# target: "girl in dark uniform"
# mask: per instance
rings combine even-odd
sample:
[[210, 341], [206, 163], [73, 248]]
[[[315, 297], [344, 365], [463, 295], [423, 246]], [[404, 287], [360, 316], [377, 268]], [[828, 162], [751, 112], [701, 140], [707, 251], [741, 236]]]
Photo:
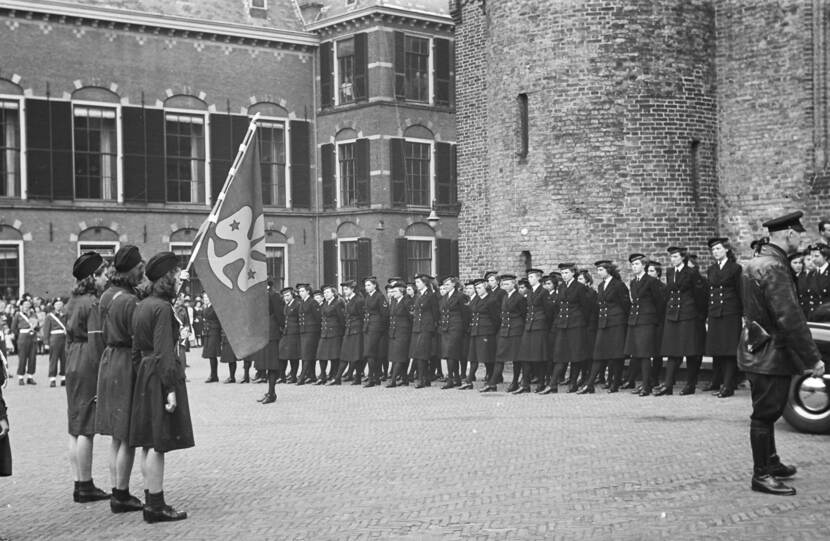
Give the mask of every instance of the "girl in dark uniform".
[[130, 426], [130, 446], [144, 448], [142, 470], [148, 497], [142, 513], [146, 522], [175, 521], [187, 518], [187, 513], [178, 511], [165, 503], [163, 490], [165, 453], [194, 446], [194, 441], [185, 380], [185, 368], [176, 354], [176, 343], [180, 332], [171, 304], [181, 283], [182, 273], [178, 267], [178, 258], [173, 252], [160, 252], [147, 262], [145, 272], [152, 285], [151, 295], [139, 303], [133, 315], [133, 348], [140, 356], [133, 398]]
[[522, 378], [520, 387], [513, 394], [521, 394], [530, 392], [531, 379], [539, 376], [539, 385], [536, 392], [550, 392], [557, 382], [553, 381], [551, 386], [544, 386], [544, 370], [548, 359], [547, 344], [549, 331], [548, 304], [546, 298], [549, 294], [540, 283], [543, 274], [540, 269], [527, 269], [527, 275], [528, 287], [524, 330], [520, 344], [518, 358], [521, 363]]
[[805, 256], [803, 252], [797, 252], [790, 256], [790, 265], [795, 277], [799, 305], [806, 318], [809, 312], [810, 302], [808, 282], [808, 274], [805, 269], [804, 260]]
[[[337, 361], [333, 361], [331, 369], [331, 377], [328, 385], [341, 385], [342, 377], [348, 366], [360, 362], [363, 357], [363, 336], [364, 302], [363, 298], [356, 293], [356, 282], [351, 280], [340, 284], [343, 296], [344, 333]], [[370, 367], [370, 385], [372, 380]]]
[[325, 384], [327, 380], [327, 369], [330, 360], [333, 369], [339, 362], [344, 330], [344, 307], [336, 292], [336, 288], [332, 285], [325, 285], [322, 290], [324, 301], [320, 308], [320, 337], [317, 348], [316, 357], [320, 366], [320, 376], [316, 382], [317, 386]]
[[412, 334], [410, 344], [410, 357], [417, 367], [419, 381], [415, 388], [422, 388], [430, 386], [430, 370], [429, 363], [433, 353], [433, 343], [437, 318], [438, 305], [436, 292], [431, 288], [432, 278], [424, 273], [415, 277], [415, 285], [417, 292], [413, 305]]
[[519, 387], [520, 366], [517, 360], [524, 327], [524, 320], [526, 309], [526, 298], [516, 290], [516, 275], [506, 274], [500, 277], [500, 282], [505, 293], [501, 303], [500, 312], [501, 321], [497, 345], [496, 362], [504, 364], [508, 362], [512, 363], [513, 377], [512, 381], [506, 392], [515, 392]]
[[623, 350], [625, 355], [631, 358], [629, 369], [629, 384], [625, 386], [634, 388], [637, 370], [642, 374], [643, 382], [640, 389], [635, 389], [634, 393], [640, 396], [650, 396], [652, 387], [651, 382], [651, 359], [659, 353], [660, 340], [659, 327], [663, 317], [664, 300], [660, 280], [646, 273], [645, 266], [647, 262], [645, 255], [637, 253], [630, 255], [629, 260], [633, 277], [630, 284], [631, 305], [627, 319], [627, 331], [625, 345]]
[[320, 304], [312, 296], [312, 292], [309, 284], [297, 284], [296, 288], [300, 296], [298, 313], [300, 338], [300, 357], [302, 361], [302, 371], [296, 385], [301, 385], [315, 381], [315, 363], [321, 328]]
[[576, 392], [578, 379], [575, 372], [579, 372], [583, 362], [589, 356], [588, 349], [588, 322], [592, 308], [592, 294], [589, 287], [579, 282], [576, 278], [576, 266], [572, 263], [562, 263], [559, 267], [564, 283], [560, 286], [557, 296], [557, 306], [553, 325], [557, 328], [557, 337], [553, 356], [555, 365], [550, 387], [552, 392], [557, 392], [557, 386], [569, 362], [571, 366], [571, 377], [568, 392]]
[[[470, 343], [468, 355], [469, 370], [465, 384], [459, 389], [472, 389], [476, 371], [480, 362], [486, 365], [495, 363], [496, 345], [496, 338], [500, 322], [500, 298], [495, 294], [490, 292], [485, 279], [479, 279], [474, 282], [477, 298], [470, 304], [472, 312], [470, 323]], [[485, 375], [485, 384], [479, 391], [484, 392], [495, 391], [497, 378], [491, 368], [489, 378]]]
[[441, 389], [448, 389], [461, 386], [461, 375], [459, 369], [459, 361], [464, 350], [465, 324], [463, 310], [467, 300], [466, 296], [461, 292], [461, 288], [458, 278], [450, 277], [444, 280], [443, 286], [445, 291], [439, 302], [439, 321], [438, 330], [441, 342], [441, 358], [446, 361], [447, 369], [447, 380]]
[[206, 383], [218, 382], [218, 359], [221, 355], [222, 335], [221, 324], [214, 308], [207, 294], [204, 294], [204, 308], [202, 313], [203, 327], [203, 348], [202, 357], [209, 359], [210, 365], [210, 375]]
[[103, 338], [106, 348], [102, 354], [98, 376], [96, 422], [96, 433], [111, 436], [110, 461], [110, 473], [113, 487], [110, 502], [112, 512], [117, 513], [143, 510], [141, 500], [129, 494], [129, 483], [134, 460], [135, 450], [129, 444], [129, 427], [134, 381], [134, 368], [132, 352], [132, 319], [138, 301], [135, 289], [144, 278], [144, 269], [138, 248], [132, 245], [125, 245], [116, 252], [114, 259], [114, 271], [110, 279], [110, 286], [101, 297], [100, 306]]
[[401, 282], [394, 282], [389, 289], [390, 298], [388, 310], [388, 358], [392, 366], [392, 370], [387, 388], [393, 388], [398, 386], [398, 378], [402, 379], [400, 385], [408, 386], [407, 374], [406, 370], [410, 359], [409, 353], [411, 336], [412, 300], [405, 292], [406, 286]]
[[[369, 277], [364, 280], [365, 297], [359, 300], [356, 295], [347, 308], [347, 328], [346, 333], [348, 338], [350, 332], [351, 322], [351, 313], [356, 312], [359, 306], [362, 310], [360, 317], [361, 349], [360, 358], [370, 365], [369, 380], [369, 385], [378, 385], [381, 377], [381, 359], [386, 359], [388, 353], [384, 345], [385, 331], [388, 325], [388, 303], [385, 297], [378, 289], [377, 278]], [[344, 338], [342, 361], [345, 362], [350, 341], [357, 339]], [[359, 365], [354, 372], [359, 375], [362, 371], [361, 359], [353, 362]]]
[[110, 495], [95, 486], [92, 479], [92, 463], [98, 371], [103, 347], [98, 297], [107, 285], [106, 267], [100, 255], [94, 252], [86, 252], [77, 259], [73, 267], [73, 275], [77, 281], [67, 308], [68, 357], [67, 361], [66, 382], [70, 461], [73, 467], [75, 480], [74, 501], [81, 503], [110, 499]]
[[609, 366], [609, 393], [618, 392], [622, 380], [627, 324], [631, 303], [629, 289], [622, 281], [616, 266], [611, 261], [603, 260], [595, 263], [599, 280], [597, 295], [597, 329], [593, 349], [593, 363], [591, 371], [585, 386], [593, 391], [595, 377], [607, 362]]
[[300, 341], [298, 312], [299, 306], [299, 302], [295, 297], [293, 288], [289, 287], [284, 287], [280, 292], [283, 298], [284, 308], [284, 325], [281, 339], [279, 345], [279, 354], [280, 364], [278, 371], [282, 383], [286, 383], [285, 374], [286, 364], [290, 363], [291, 369], [290, 376], [287, 383], [296, 383], [296, 377], [298, 361], [300, 357]]
[[713, 380], [717, 384], [717, 379], [722, 373], [722, 386], [711, 389], [718, 398], [732, 397], [736, 385], [737, 355], [738, 344], [742, 327], [742, 305], [738, 290], [743, 268], [737, 263], [726, 238], [711, 238], [708, 243], [715, 261], [707, 271], [709, 285], [708, 330], [706, 338], [705, 354], [713, 357]]

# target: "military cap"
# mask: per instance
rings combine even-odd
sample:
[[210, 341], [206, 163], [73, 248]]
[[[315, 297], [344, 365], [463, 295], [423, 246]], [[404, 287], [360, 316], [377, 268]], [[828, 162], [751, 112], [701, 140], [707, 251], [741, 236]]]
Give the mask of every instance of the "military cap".
[[486, 280], [482, 278], [478, 278], [471, 281], [472, 285], [475, 286], [486, 283]]
[[516, 276], [513, 274], [504, 274], [500, 276], [499, 275], [499, 280], [516, 280]]
[[336, 291], [336, 287], [334, 285], [328, 284], [324, 284], [320, 287], [319, 291], [322, 292], [323, 290], [330, 289], [334, 291]]
[[529, 287], [529, 283], [527, 279], [526, 278], [522, 278], [518, 280], [518, 285], [522, 286]]
[[540, 278], [540, 282], [544, 283], [550, 281], [552, 282], [553, 279], [552, 279], [551, 275], [547, 274], [545, 275], [544, 275]]
[[367, 276], [362, 279], [363, 282], [370, 281], [378, 282], [377, 281], [377, 277], [375, 276]]
[[178, 266], [179, 261], [177, 256], [172, 252], [167, 251], [156, 254], [148, 260], [145, 266], [145, 273], [148, 279], [152, 281], [156, 281], [170, 271]]
[[405, 280], [401, 277], [395, 276], [396, 277], [392, 277], [388, 278], [387, 282], [388, 284], [392, 284], [398, 282], [402, 282]]
[[763, 245], [768, 243], [769, 241], [769, 237], [761, 237], [763, 238], [753, 240], [750, 244], [750, 248], [753, 250], [757, 250]]
[[803, 216], [803, 211], [797, 211], [767, 221], [762, 224], [769, 232], [773, 232], [791, 229], [798, 232], [804, 232], [805, 230], [799, 219]]
[[646, 265], [651, 265], [657, 267], [662, 267], [662, 265], [660, 261], [656, 260], [648, 260], [646, 263]]
[[628, 259], [630, 263], [632, 263], [637, 260], [646, 260], [646, 256], [644, 254], [640, 253], [631, 253]]
[[724, 245], [728, 242], [728, 238], [724, 237], [714, 237], [708, 239], [707, 244], [710, 249], [714, 247], [715, 245], [720, 244]]
[[77, 258], [73, 265], [72, 273], [76, 280], [82, 280], [90, 276], [102, 266], [103, 262], [103, 258], [96, 252], [89, 251], [91, 252], [86, 252]]
[[490, 276], [496, 276], [498, 279], [498, 273], [497, 271], [489, 270], [491, 271], [486, 271], [484, 274], [484, 278], [485, 280], [489, 279]]
[[816, 242], [818, 243], [810, 245], [806, 248], [808, 252], [815, 251], [819, 251], [824, 250], [828, 248], [827, 244], [820, 242]]
[[396, 282], [391, 282], [388, 287], [391, 289], [396, 288], [400, 289], [404, 289], [406, 288], [406, 284], [401, 281], [394, 281]]
[[806, 255], [805, 254], [804, 252], [799, 251], [792, 254], [788, 255], [788, 259], [791, 261], [798, 258], [802, 258]]
[[612, 262], [609, 260], [600, 260], [595, 262], [594, 261], [594, 266], [597, 267], [603, 267], [607, 268], [613, 266]]
[[126, 272], [136, 267], [141, 261], [141, 256], [138, 247], [131, 245], [123, 245], [116, 253], [114, 257], [114, 266], [117, 272]]
[[467, 281], [464, 283], [465, 288], [467, 286], [474, 286], [476, 281], [476, 279], [472, 279]]
[[356, 281], [352, 280], [348, 280], [341, 283], [340, 284], [341, 287], [347, 287], [351, 289], [356, 289], [357, 285]]
[[577, 266], [575, 263], [569, 263], [571, 262], [567, 263], [561, 263], [558, 265], [558, 269], [563, 270], [568, 270], [575, 271], [575, 270]]
[[554, 270], [553, 272], [552, 270], [549, 276], [551, 279], [556, 278], [560, 278], [561, 280], [561, 273], [558, 271]]
[[280, 291], [280, 294], [285, 294], [283, 293], [289, 292], [293, 294], [294, 292], [293, 288], [289, 286], [285, 286], [287, 287], [283, 287]]
[[318, 289], [312, 291], [312, 296], [321, 296], [323, 295], [322, 290]]
[[531, 268], [526, 270], [526, 274], [528, 275], [532, 274], [536, 274], [540, 276], [540, 277], [544, 274], [543, 271], [537, 268]]
[[420, 273], [416, 275], [415, 274], [414, 279], [418, 279], [424, 282], [431, 282], [434, 278], [431, 276], [425, 273]]
[[685, 247], [673, 246], [672, 246], [667, 249], [667, 253], [671, 254], [678, 253], [682, 255], [685, 255], [686, 249]]
[[440, 282], [443, 284], [448, 283], [446, 282], [451, 282], [458, 279], [457, 277], [451, 275], [446, 277]]
[[295, 289], [299, 290], [301, 288], [306, 290], [309, 291], [311, 290], [310, 284], [308, 283], [297, 283], [295, 287]]

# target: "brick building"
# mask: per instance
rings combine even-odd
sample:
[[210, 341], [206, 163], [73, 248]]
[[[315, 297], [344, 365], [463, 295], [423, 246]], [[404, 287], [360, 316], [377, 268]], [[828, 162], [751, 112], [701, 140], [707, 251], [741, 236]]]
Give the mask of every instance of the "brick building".
[[[456, 272], [458, 244], [455, 156], [453, 25], [445, 0], [396, 1], [382, 0], [38, 0], [1, 0], [0, 5], [0, 181], [0, 296], [15, 297], [25, 290], [35, 295], [64, 295], [71, 285], [70, 265], [80, 252], [93, 248], [110, 255], [124, 243], [137, 244], [145, 255], [170, 248], [187, 260], [193, 239], [221, 187], [252, 115], [258, 112], [269, 273], [278, 286], [307, 280], [319, 285], [369, 275]], [[426, 219], [433, 207], [441, 220], [429, 224]]]
[[476, 274], [488, 267], [522, 271], [528, 263], [547, 269], [565, 260], [587, 265], [605, 256], [624, 263], [629, 252], [640, 251], [666, 261], [666, 247], [678, 243], [705, 257], [707, 236], [728, 235], [741, 256], [749, 255], [749, 242], [763, 234], [761, 223], [776, 213], [803, 208], [813, 237], [820, 217], [830, 215], [828, 157], [828, 2], [797, 0], [637, 0], [564, 2], [452, 0], [452, 14], [456, 23], [457, 123], [459, 148], [460, 256], [462, 275]]

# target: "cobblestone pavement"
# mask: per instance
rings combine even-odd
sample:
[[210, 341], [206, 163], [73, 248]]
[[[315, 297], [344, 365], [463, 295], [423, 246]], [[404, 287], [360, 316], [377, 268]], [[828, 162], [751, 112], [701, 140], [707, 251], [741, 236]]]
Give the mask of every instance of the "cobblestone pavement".
[[[49, 388], [42, 372], [35, 387], [11, 384], [4, 393], [9, 404], [15, 475], [0, 480], [0, 539], [452, 539], [830, 539], [830, 460], [827, 437], [798, 434], [782, 421], [778, 426], [778, 447], [785, 460], [798, 465], [797, 497], [787, 498], [762, 495], [749, 491], [751, 460], [748, 442], [749, 397], [747, 389], [724, 401], [701, 392], [685, 397], [642, 398], [628, 394], [523, 396], [440, 389], [278, 386], [278, 403], [265, 407], [254, 401], [266, 391], [263, 385], [205, 384], [206, 362], [192, 352], [189, 391], [197, 447], [168, 454], [165, 495], [170, 503], [189, 512], [191, 518], [181, 523], [146, 525], [139, 514], [112, 515], [106, 502], [82, 505], [71, 502], [72, 485], [66, 453], [64, 390]], [[110, 488], [106, 454], [108, 440], [96, 438], [94, 476], [98, 486]], [[135, 468], [132, 489], [141, 494], [141, 475]]]

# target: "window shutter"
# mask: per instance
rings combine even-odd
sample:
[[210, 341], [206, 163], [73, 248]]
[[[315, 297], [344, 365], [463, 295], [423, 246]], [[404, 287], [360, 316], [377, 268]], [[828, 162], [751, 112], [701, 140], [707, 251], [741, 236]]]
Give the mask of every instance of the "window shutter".
[[309, 123], [304, 121], [290, 121], [289, 126], [290, 131], [291, 183], [291, 207], [296, 208], [311, 209], [310, 162]]
[[367, 92], [368, 56], [368, 44], [367, 33], [358, 33], [354, 35], [354, 80], [353, 84], [354, 88], [354, 97], [356, 101], [366, 100], [368, 96]]
[[362, 282], [364, 278], [372, 275], [372, 243], [370, 238], [359, 238], [357, 241], [357, 279], [360, 284], [360, 289], [362, 289]]
[[73, 149], [72, 141], [73, 127], [72, 107], [70, 102], [50, 101], [52, 138], [52, 164], [53, 198], [61, 200], [74, 200]]
[[225, 179], [232, 164], [233, 158], [231, 154], [231, 119], [229, 114], [209, 114], [210, 130], [210, 152], [211, 174], [210, 184], [211, 194], [211, 200], [215, 201], [224, 184]]
[[406, 96], [406, 68], [405, 63], [406, 59], [405, 48], [405, 34], [402, 32], [394, 31], [395, 51], [394, 61], [395, 79], [395, 97], [399, 100], [405, 100]]
[[434, 67], [433, 71], [434, 81], [434, 102], [438, 105], [450, 105], [451, 60], [450, 41], [446, 39], [438, 38], [434, 38], [433, 43], [433, 61]]
[[122, 122], [123, 160], [124, 179], [123, 184], [123, 198], [125, 202], [146, 202], [147, 191], [146, 162], [146, 157], [144, 109], [139, 107], [122, 106]]
[[321, 148], [322, 191], [323, 202], [323, 209], [336, 208], [336, 183], [335, 168], [336, 156], [334, 144], [323, 144]]
[[436, 190], [436, 203], [440, 205], [449, 206], [456, 204], [457, 191], [455, 179], [455, 145], [439, 142], [435, 142], [435, 168]]
[[323, 240], [323, 279], [325, 284], [334, 285], [338, 283], [337, 276], [338, 257], [337, 250], [337, 240]]
[[49, 105], [49, 100], [26, 100], [27, 169], [27, 197], [31, 199], [48, 199], [52, 198], [51, 189], [51, 129]]
[[456, 238], [451, 241], [451, 257], [450, 274], [457, 277], [460, 271], [459, 266], [459, 242]]
[[439, 280], [442, 280], [449, 276], [453, 276], [452, 263], [452, 241], [449, 239], [439, 238], [437, 241], [437, 263], [436, 267]]
[[334, 91], [333, 70], [333, 42], [323, 42], [320, 47], [320, 66], [321, 88], [321, 107], [325, 108], [333, 106]]
[[404, 139], [398, 138], [392, 138], [390, 141], [390, 177], [392, 206], [406, 206], [405, 174], [405, 166]]
[[147, 202], [165, 203], [166, 197], [165, 137], [165, 124], [164, 111], [160, 109], [145, 109], [145, 144], [147, 156], [146, 164], [147, 186]]
[[371, 201], [370, 190], [371, 183], [370, 158], [370, 139], [362, 138], [356, 140], [356, 172], [357, 206], [370, 206]]
[[408, 240], [402, 237], [396, 239], [397, 271], [398, 275], [404, 279], [404, 283], [410, 281], [410, 278], [408, 270]]

